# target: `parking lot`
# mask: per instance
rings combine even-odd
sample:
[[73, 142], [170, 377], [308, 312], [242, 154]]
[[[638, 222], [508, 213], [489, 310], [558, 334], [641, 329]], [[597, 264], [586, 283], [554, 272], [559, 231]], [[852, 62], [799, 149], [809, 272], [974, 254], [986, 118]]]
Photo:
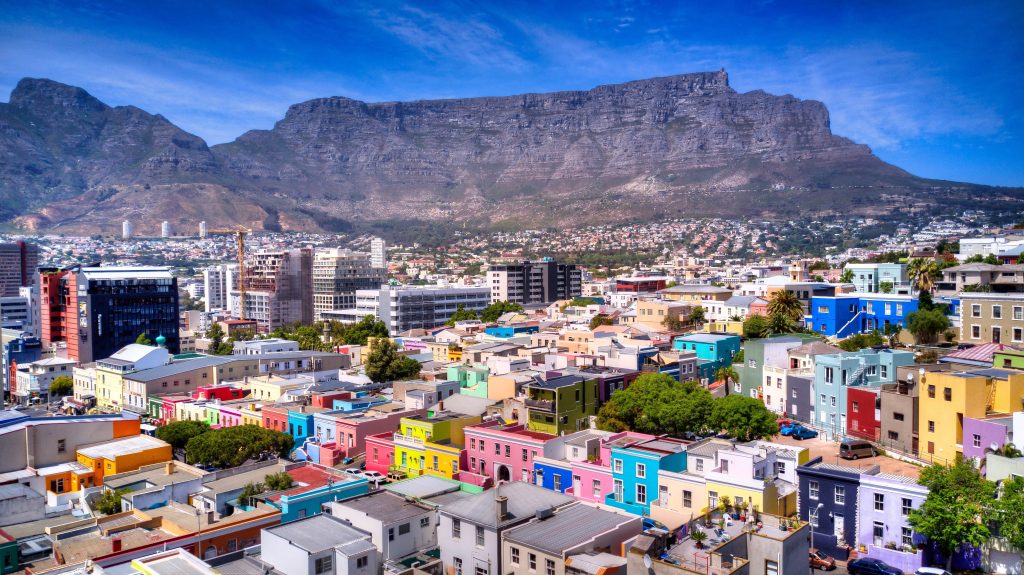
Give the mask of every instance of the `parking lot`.
[[864, 469], [868, 468], [874, 465], [879, 465], [881, 473], [888, 473], [902, 475], [914, 478], [919, 477], [921, 467], [913, 464], [881, 455], [873, 458], [863, 458], [856, 460], [846, 460], [839, 457], [839, 443], [816, 438], [803, 440], [797, 440], [791, 437], [777, 435], [772, 438], [772, 442], [806, 448], [810, 451], [809, 459], [813, 459], [819, 456], [823, 458], [823, 462]]

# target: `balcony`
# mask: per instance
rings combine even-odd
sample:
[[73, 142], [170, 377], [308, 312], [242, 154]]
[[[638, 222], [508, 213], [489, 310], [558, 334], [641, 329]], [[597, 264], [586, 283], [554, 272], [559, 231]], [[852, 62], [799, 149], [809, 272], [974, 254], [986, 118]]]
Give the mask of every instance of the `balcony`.
[[545, 411], [551, 413], [555, 413], [555, 402], [550, 400], [543, 400], [527, 398], [524, 402], [527, 408]]
[[404, 435], [400, 433], [393, 433], [393, 442], [397, 445], [410, 448], [419, 449], [424, 449], [425, 442], [421, 439]]

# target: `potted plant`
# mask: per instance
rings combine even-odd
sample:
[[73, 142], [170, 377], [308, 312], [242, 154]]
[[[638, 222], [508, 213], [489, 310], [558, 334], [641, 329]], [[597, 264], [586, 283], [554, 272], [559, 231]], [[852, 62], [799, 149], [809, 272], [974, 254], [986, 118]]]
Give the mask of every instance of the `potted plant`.
[[891, 541], [885, 543], [884, 547], [887, 549], [895, 550], [897, 547], [895, 542]]
[[779, 527], [781, 531], [787, 531], [788, 529], [788, 524], [787, 520], [784, 518], [779, 520]]
[[747, 501], [741, 499], [738, 504], [740, 512], [738, 519], [742, 521], [746, 521], [747, 513], [749, 506]]
[[704, 542], [707, 538], [707, 534], [704, 532], [699, 530], [695, 530], [690, 537], [696, 544], [697, 549], [704, 549]]
[[717, 526], [719, 530], [724, 530], [725, 525], [725, 521], [723, 517], [718, 520]]
[[730, 496], [722, 496], [719, 501], [719, 511], [724, 514], [728, 513], [732, 506], [732, 502]]

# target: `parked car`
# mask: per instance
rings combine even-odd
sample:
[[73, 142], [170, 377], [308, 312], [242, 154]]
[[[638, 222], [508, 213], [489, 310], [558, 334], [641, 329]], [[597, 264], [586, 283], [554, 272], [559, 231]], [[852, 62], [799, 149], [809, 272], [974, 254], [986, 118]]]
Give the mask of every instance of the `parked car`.
[[373, 470], [363, 472], [362, 475], [364, 477], [371, 483], [378, 486], [382, 483], [386, 482], [387, 479], [385, 475]]
[[790, 425], [794, 423], [791, 419], [785, 418], [780, 418], [775, 422], [777, 423], [780, 430], [784, 427]]
[[802, 440], [807, 439], [814, 438], [818, 437], [818, 432], [814, 430], [807, 428], [803, 426], [799, 426], [791, 432], [791, 436], [798, 440]]
[[349, 469], [345, 469], [345, 473], [356, 476], [363, 476], [363, 471], [358, 468], [347, 468]]
[[950, 572], [940, 568], [930, 567], [919, 567], [915, 573], [915, 575], [951, 575]]
[[903, 575], [903, 572], [899, 569], [891, 566], [880, 560], [871, 558], [864, 558], [851, 561], [847, 565], [847, 569], [850, 575]]
[[780, 434], [784, 436], [791, 436], [795, 428], [802, 427], [802, 425], [794, 422], [789, 423], [784, 425], [780, 428]]
[[809, 554], [809, 565], [811, 569], [834, 570], [836, 567], [835, 559], [819, 550], [811, 548]]
[[873, 457], [879, 454], [873, 445], [867, 441], [854, 439], [844, 439], [840, 445], [839, 456], [845, 459], [850, 459], [855, 460], [861, 457]]
[[645, 531], [649, 529], [660, 529], [668, 532], [670, 531], [668, 527], [662, 523], [649, 517], [644, 517], [642, 522], [643, 530]]

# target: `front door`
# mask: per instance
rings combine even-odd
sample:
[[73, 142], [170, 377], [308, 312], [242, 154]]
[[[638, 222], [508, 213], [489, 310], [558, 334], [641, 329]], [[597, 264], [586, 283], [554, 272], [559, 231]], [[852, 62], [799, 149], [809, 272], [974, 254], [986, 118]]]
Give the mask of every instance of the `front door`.
[[1001, 327], [992, 327], [992, 343], [1000, 343], [1001, 339]]
[[880, 547], [883, 545], [884, 531], [884, 527], [883, 523], [879, 522], [873, 522], [873, 544], [878, 547]]
[[844, 520], [843, 515], [838, 513], [834, 513], [834, 535], [837, 539], [837, 543], [843, 536]]
[[667, 485], [660, 485], [659, 488], [659, 506], [666, 506], [668, 501], [668, 489]]

